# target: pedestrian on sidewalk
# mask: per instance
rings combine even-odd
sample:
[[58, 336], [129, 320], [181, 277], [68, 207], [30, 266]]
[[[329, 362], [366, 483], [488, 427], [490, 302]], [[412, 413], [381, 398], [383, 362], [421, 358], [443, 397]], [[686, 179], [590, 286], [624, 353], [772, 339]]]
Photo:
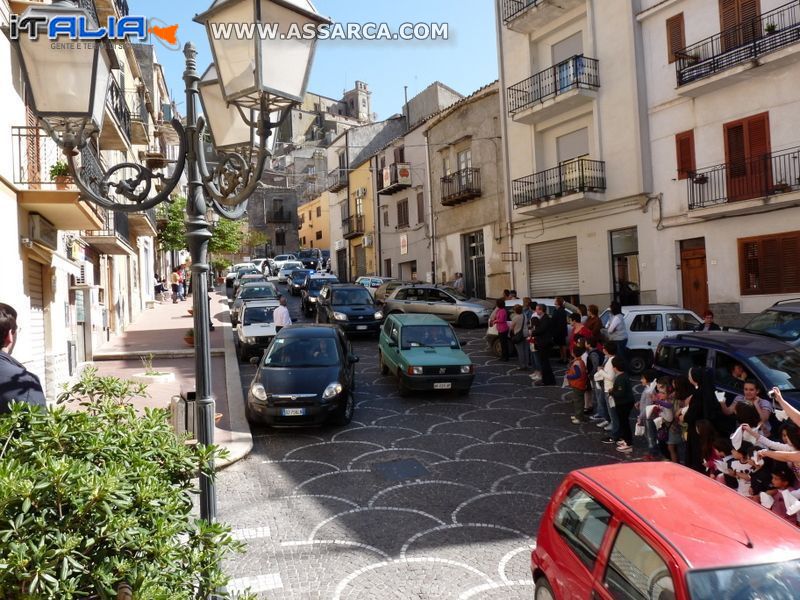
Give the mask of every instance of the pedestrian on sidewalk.
[[30, 372], [20, 363], [11, 357], [20, 329], [17, 325], [17, 313], [14, 308], [4, 303], [0, 303], [0, 413], [10, 413], [10, 402], [17, 401], [38, 406], [47, 406], [39, 378], [34, 374]]
[[584, 351], [584, 347], [581, 344], [572, 348], [572, 360], [569, 366], [565, 377], [570, 390], [570, 396], [573, 406], [573, 415], [570, 420], [574, 425], [588, 421], [588, 417], [584, 414], [584, 395], [588, 385], [587, 369], [585, 363], [581, 357]]
[[170, 277], [172, 293], [172, 297], [173, 303], [177, 304], [181, 294], [180, 284], [181, 280], [179, 270], [178, 268], [175, 268], [172, 273]]
[[626, 361], [618, 355], [612, 359], [612, 364], [616, 377], [609, 398], [609, 407], [612, 411], [616, 411], [619, 422], [619, 431], [616, 450], [623, 453], [631, 453], [633, 449], [632, 443], [633, 439], [630, 420], [630, 415], [635, 403], [633, 387], [626, 370]]
[[541, 371], [541, 380], [533, 385], [540, 386], [552, 386], [556, 384], [555, 377], [550, 362], [549, 353], [551, 352], [553, 341], [553, 330], [552, 322], [546, 311], [547, 307], [542, 304], [538, 304], [535, 310], [536, 317], [538, 320], [533, 331], [536, 350]]
[[287, 305], [287, 301], [286, 297], [281, 295], [279, 298], [279, 307], [276, 308], [274, 312], [274, 322], [276, 329], [276, 334], [284, 327], [292, 325], [292, 321], [290, 315]]

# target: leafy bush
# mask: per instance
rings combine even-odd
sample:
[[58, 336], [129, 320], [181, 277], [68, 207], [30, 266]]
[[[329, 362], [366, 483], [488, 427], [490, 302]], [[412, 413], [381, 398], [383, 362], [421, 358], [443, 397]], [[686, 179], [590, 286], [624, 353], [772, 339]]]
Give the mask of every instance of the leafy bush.
[[64, 392], [58, 402], [78, 403], [77, 411], [59, 405], [51, 411], [16, 403], [9, 414], [0, 416], [0, 597], [9, 599], [38, 598], [115, 598], [119, 585], [127, 583], [137, 599], [180, 599], [203, 598], [228, 582], [220, 568], [223, 557], [232, 550], [241, 551], [241, 543], [233, 541], [226, 525], [207, 523], [193, 517], [192, 493], [198, 466], [207, 474], [211, 460], [223, 454], [215, 447], [190, 446], [175, 437], [165, 409], [149, 409], [138, 415], [129, 400], [146, 392], [142, 385], [109, 377], [98, 377], [95, 369], [87, 369], [79, 383]]

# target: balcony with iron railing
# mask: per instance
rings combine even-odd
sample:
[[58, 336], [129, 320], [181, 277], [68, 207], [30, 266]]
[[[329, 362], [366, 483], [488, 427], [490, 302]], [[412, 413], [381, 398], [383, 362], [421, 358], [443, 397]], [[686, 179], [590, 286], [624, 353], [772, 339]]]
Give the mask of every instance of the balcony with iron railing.
[[[11, 179], [18, 191], [18, 202], [28, 211], [41, 214], [57, 228], [63, 230], [77, 230], [100, 227], [102, 221], [101, 215], [95, 205], [82, 199], [80, 193], [69, 175], [55, 176], [55, 173], [66, 170], [66, 160], [61, 150], [47, 133], [37, 127], [15, 126], [11, 128], [11, 143], [12, 165]], [[84, 161], [81, 155], [77, 162], [82, 166]]]
[[144, 92], [141, 90], [137, 91], [126, 92], [126, 99], [130, 112], [130, 123], [131, 143], [137, 145], [149, 145], [150, 141], [150, 116], [145, 98]]
[[134, 256], [136, 254], [130, 229], [129, 214], [108, 210], [106, 214], [106, 219], [102, 229], [84, 231], [82, 237], [85, 241], [101, 254]]
[[358, 237], [363, 236], [365, 232], [364, 221], [364, 215], [352, 215], [342, 220], [342, 235], [344, 239], [352, 239]]
[[587, 0], [501, 0], [501, 17], [506, 27], [516, 32], [528, 34], [547, 25], [554, 20], [581, 6], [586, 7]]
[[384, 195], [390, 195], [412, 186], [411, 169], [409, 163], [403, 162], [401, 163], [393, 163], [386, 167], [380, 174], [381, 177], [380, 188], [377, 193]]
[[551, 117], [558, 112], [565, 112], [592, 101], [596, 98], [596, 90], [600, 87], [599, 74], [599, 64], [598, 60], [579, 55], [575, 55], [535, 74], [531, 77], [509, 87], [507, 91], [507, 102], [510, 115], [515, 121], [530, 124], [540, 122]]
[[125, 95], [113, 76], [110, 81], [106, 102], [106, 111], [100, 138], [100, 147], [104, 150], [118, 150], [123, 152], [127, 151], [131, 143], [131, 113], [127, 103]]
[[341, 190], [348, 186], [348, 170], [343, 167], [338, 167], [329, 172], [327, 177], [328, 185], [328, 192], [336, 192]]
[[605, 201], [606, 180], [605, 162], [581, 158], [566, 162], [556, 167], [535, 173], [512, 181], [512, 191], [515, 208], [524, 213], [540, 215], [554, 214], [587, 207]]
[[[800, 54], [800, 45], [795, 46], [800, 40], [800, 0], [793, 0], [787, 4], [684, 48], [676, 53], [677, 59], [675, 63], [679, 93], [691, 96], [738, 80], [736, 76], [763, 62], [799, 60]], [[767, 59], [757, 60], [768, 54], [774, 54]]]
[[479, 168], [465, 168], [449, 175], [444, 176], [440, 179], [441, 187], [441, 204], [445, 206], [451, 206], [466, 202], [481, 195], [481, 181]]
[[768, 153], [758, 157], [746, 158], [696, 170], [690, 174], [686, 181], [688, 190], [688, 207], [694, 217], [715, 216], [723, 212], [733, 214], [744, 212], [748, 213], [774, 209], [780, 202], [793, 204], [800, 200], [800, 147]]

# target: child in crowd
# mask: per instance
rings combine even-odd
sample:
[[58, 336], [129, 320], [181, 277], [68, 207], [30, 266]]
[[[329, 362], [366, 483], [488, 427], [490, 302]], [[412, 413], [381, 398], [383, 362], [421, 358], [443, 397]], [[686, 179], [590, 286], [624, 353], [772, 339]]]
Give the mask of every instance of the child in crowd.
[[737, 480], [737, 491], [740, 495], [748, 497], [753, 495], [750, 483], [752, 467], [750, 460], [751, 455], [755, 449], [753, 445], [747, 442], [742, 442], [739, 449], [733, 448], [732, 455], [734, 459], [730, 465], [732, 474]]
[[626, 364], [623, 358], [616, 355], [611, 361], [615, 376], [608, 403], [610, 412], [616, 414], [618, 426], [617, 445], [617, 451], [630, 454], [633, 450], [632, 443], [632, 433], [630, 423], [630, 415], [635, 403], [633, 387], [626, 371]]
[[772, 503], [769, 507], [772, 512], [793, 524], [797, 525], [798, 521], [796, 516], [787, 514], [784, 491], [792, 492], [797, 489], [797, 478], [793, 470], [786, 463], [779, 463], [772, 468], [771, 479], [772, 489], [765, 493], [772, 497]]
[[577, 345], [572, 347], [572, 359], [570, 363], [565, 377], [570, 389], [570, 395], [573, 405], [574, 413], [571, 419], [572, 424], [577, 424], [588, 421], [587, 417], [584, 413], [584, 394], [588, 386], [588, 378], [586, 365], [581, 357], [584, 352], [583, 345]]
[[656, 391], [657, 380], [656, 382], [657, 373], [652, 369], [647, 369], [642, 373], [640, 381], [643, 389], [639, 402], [639, 415], [637, 420], [637, 424], [645, 428], [645, 435], [648, 445], [648, 454], [644, 456], [644, 460], [656, 460], [660, 458], [660, 453], [658, 445], [657, 430], [654, 421], [648, 418], [648, 408], [653, 405], [653, 397]]

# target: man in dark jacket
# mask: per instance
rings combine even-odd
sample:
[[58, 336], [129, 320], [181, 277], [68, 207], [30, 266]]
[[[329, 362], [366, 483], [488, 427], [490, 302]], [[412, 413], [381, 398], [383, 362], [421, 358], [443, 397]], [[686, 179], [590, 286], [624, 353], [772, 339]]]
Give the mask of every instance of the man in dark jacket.
[[551, 386], [556, 384], [555, 377], [550, 362], [549, 354], [551, 350], [553, 341], [553, 322], [547, 313], [545, 305], [541, 304], [536, 306], [535, 315], [538, 319], [538, 322], [533, 330], [534, 341], [541, 368], [542, 380], [535, 384], [538, 386]]
[[564, 304], [564, 300], [560, 297], [555, 297], [555, 308], [552, 319], [552, 330], [553, 345], [559, 349], [559, 353], [562, 363], [567, 363], [567, 313]]
[[27, 371], [24, 366], [10, 356], [16, 342], [18, 331], [16, 320], [17, 316], [17, 311], [7, 304], [0, 303], [0, 413], [10, 412], [10, 403], [14, 400], [32, 405], [47, 406], [39, 379], [36, 375]]

